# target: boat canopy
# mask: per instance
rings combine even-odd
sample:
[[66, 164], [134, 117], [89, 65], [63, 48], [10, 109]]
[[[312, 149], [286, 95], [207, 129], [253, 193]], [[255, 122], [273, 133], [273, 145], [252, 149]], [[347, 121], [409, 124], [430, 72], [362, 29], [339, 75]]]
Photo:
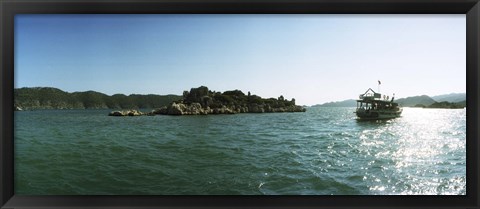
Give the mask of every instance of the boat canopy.
[[369, 103], [373, 102], [380, 103], [393, 103], [394, 99], [394, 96], [390, 101], [390, 97], [386, 95], [382, 95], [382, 94], [376, 92], [370, 88], [364, 93], [359, 95], [359, 100], [356, 101], [358, 102], [362, 102]]
[[359, 98], [363, 100], [370, 100], [381, 99], [381, 97], [382, 97], [380, 93], [377, 93], [370, 88], [363, 94], [360, 94]]

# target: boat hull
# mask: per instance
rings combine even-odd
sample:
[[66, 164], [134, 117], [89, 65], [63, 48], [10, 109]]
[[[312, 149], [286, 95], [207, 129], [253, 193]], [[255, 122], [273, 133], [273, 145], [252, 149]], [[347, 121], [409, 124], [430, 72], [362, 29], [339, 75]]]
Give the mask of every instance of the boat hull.
[[356, 111], [356, 114], [359, 119], [371, 120], [384, 119], [390, 119], [400, 117], [402, 112], [401, 110], [399, 111], [379, 111], [372, 110], [368, 111]]

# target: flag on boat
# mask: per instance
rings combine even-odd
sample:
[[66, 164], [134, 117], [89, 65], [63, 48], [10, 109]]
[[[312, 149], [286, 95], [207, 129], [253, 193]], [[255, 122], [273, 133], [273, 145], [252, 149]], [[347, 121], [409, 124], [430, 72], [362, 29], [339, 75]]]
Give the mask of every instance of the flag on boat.
[[379, 80], [378, 79], [378, 84], [381, 85], [381, 81]]

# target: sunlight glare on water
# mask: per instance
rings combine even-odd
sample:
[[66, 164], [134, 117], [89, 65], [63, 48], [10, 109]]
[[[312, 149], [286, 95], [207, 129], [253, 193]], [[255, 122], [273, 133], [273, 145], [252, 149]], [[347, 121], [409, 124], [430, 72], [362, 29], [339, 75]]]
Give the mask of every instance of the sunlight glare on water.
[[64, 194], [99, 195], [105, 194], [128, 195], [136, 194], [155, 195], [195, 195], [199, 194], [246, 195], [306, 194], [315, 195], [466, 195], [466, 110], [405, 108], [401, 118], [381, 121], [357, 121], [353, 108], [333, 108], [317, 107], [309, 109], [304, 113], [279, 113], [194, 116], [112, 117], [106, 116], [109, 110], [64, 110], [15, 112], [15, 194], [34, 195]]
[[[451, 191], [451, 187], [465, 195], [465, 168], [456, 170], [453, 178], [441, 178], [438, 174], [454, 172], [450, 165], [465, 165], [465, 155], [457, 155], [453, 153], [465, 153], [466, 135], [466, 119], [465, 110], [426, 109], [416, 108], [405, 108], [401, 118], [386, 122], [381, 129], [364, 130], [360, 138], [365, 140], [362, 144], [366, 150], [376, 150], [381, 146], [385, 148], [375, 154], [376, 159], [388, 159], [387, 163], [381, 166], [384, 176], [375, 178], [374, 183], [370, 188], [371, 190], [396, 194], [422, 194], [426, 195], [445, 194], [458, 194]], [[382, 181], [391, 182], [397, 182], [394, 184], [383, 184]]]

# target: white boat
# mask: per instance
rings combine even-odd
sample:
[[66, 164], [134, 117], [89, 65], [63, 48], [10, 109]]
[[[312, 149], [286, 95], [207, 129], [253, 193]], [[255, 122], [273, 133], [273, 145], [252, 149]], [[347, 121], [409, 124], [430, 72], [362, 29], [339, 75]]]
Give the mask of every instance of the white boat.
[[398, 104], [394, 102], [394, 95], [390, 100], [389, 96], [383, 95], [374, 91], [370, 88], [364, 93], [360, 95], [357, 101], [357, 108], [355, 112], [359, 119], [373, 120], [380, 119], [388, 119], [395, 118], [400, 116], [403, 110]]

